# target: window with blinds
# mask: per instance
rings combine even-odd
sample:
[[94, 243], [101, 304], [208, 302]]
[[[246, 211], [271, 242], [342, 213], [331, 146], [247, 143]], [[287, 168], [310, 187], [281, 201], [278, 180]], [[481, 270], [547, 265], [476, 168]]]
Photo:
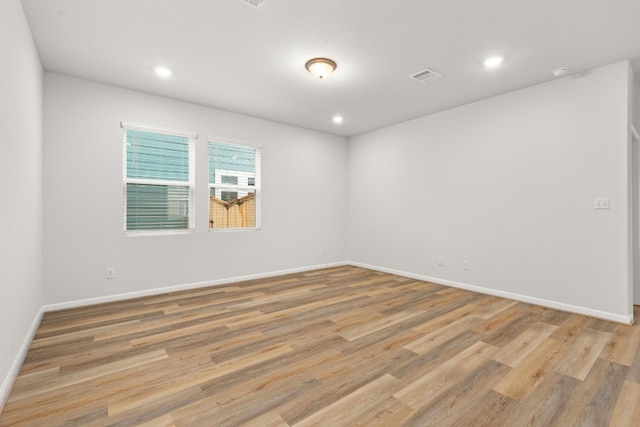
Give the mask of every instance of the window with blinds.
[[209, 228], [213, 230], [220, 229], [256, 229], [260, 227], [259, 207], [260, 189], [260, 149], [253, 146], [210, 139], [208, 143], [209, 155]]
[[124, 184], [125, 232], [148, 232], [152, 233], [163, 232], [188, 231], [194, 228], [193, 207], [194, 181], [194, 141], [197, 135], [179, 131], [167, 130], [122, 122], [124, 137]]

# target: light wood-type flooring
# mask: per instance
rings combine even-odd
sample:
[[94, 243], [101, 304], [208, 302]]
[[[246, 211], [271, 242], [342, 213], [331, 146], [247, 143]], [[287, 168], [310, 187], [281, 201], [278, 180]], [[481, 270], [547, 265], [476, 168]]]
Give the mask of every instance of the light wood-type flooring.
[[45, 314], [1, 417], [0, 426], [134, 426], [457, 426], [640, 426], [640, 326], [628, 326], [355, 267], [347, 266], [49, 313]]

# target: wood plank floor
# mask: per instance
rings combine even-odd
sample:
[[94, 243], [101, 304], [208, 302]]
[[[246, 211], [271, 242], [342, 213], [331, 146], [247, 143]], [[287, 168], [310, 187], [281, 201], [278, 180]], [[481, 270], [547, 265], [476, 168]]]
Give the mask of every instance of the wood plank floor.
[[44, 316], [0, 419], [0, 426], [116, 426], [564, 426], [640, 426], [640, 326], [628, 326], [358, 268], [348, 266], [49, 313]]

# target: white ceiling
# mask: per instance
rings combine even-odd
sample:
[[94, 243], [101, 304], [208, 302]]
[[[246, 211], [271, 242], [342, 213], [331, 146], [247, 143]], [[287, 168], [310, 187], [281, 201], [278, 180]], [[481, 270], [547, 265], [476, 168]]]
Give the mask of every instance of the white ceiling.
[[[45, 70], [57, 72], [338, 135], [349, 136], [553, 79], [552, 70], [565, 65], [573, 73], [630, 58], [640, 81], [640, 0], [266, 0], [259, 9], [237, 0], [21, 0]], [[304, 68], [305, 61], [316, 56], [330, 57], [339, 64], [335, 73], [323, 81], [312, 78]], [[445, 77], [423, 85], [407, 76], [430, 67]], [[505, 56], [503, 67], [490, 71], [482, 67], [483, 58], [497, 54]], [[152, 69], [160, 64], [173, 70], [173, 76], [167, 80], [157, 78]], [[330, 119], [336, 114], [344, 115], [344, 123], [337, 125]]]

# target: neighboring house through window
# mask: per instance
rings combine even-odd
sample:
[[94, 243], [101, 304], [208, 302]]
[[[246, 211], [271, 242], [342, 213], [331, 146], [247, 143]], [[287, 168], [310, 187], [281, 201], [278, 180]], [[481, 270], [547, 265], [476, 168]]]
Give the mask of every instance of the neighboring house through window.
[[186, 132], [156, 128], [132, 123], [122, 122], [124, 133], [124, 154], [125, 158], [124, 175], [125, 231], [155, 233], [194, 230], [193, 199], [195, 178], [194, 167], [195, 163], [194, 142], [197, 135]]
[[253, 146], [210, 139], [208, 144], [209, 152], [209, 180], [210, 196], [209, 225], [210, 229], [251, 228], [259, 228], [260, 164], [260, 149]]

